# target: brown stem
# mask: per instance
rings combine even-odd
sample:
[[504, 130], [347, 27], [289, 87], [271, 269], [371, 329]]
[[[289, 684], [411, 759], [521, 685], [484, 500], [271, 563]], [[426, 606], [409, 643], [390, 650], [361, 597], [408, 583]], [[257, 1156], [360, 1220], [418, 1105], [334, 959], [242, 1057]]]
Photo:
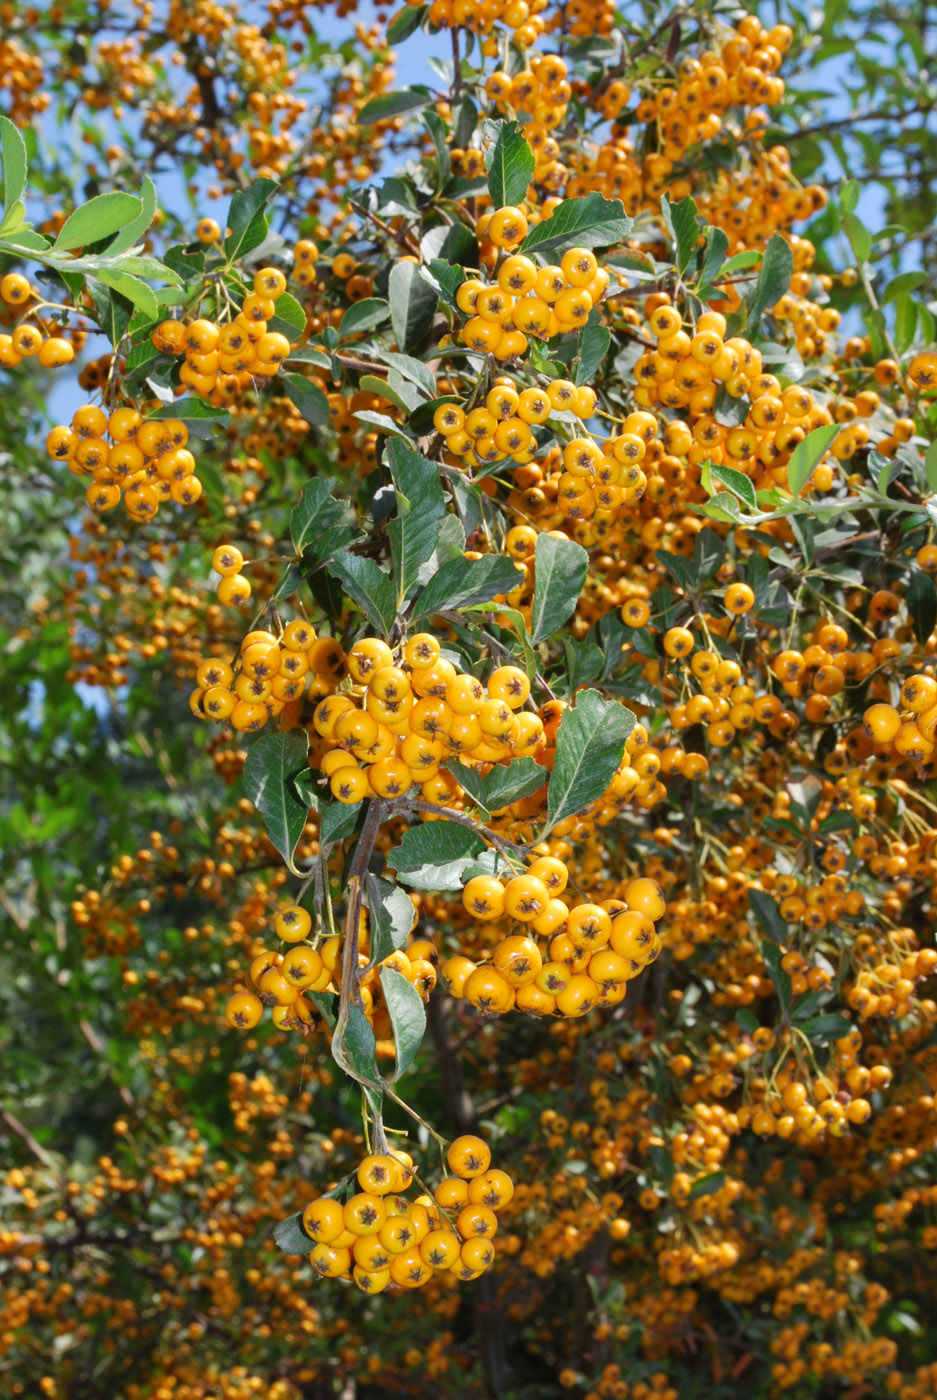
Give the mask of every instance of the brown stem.
[[336, 1032], [347, 1023], [352, 1003], [357, 998], [358, 978], [359, 921], [362, 892], [362, 884], [375, 843], [378, 831], [387, 811], [387, 804], [381, 799], [374, 798], [369, 801], [363, 826], [358, 841], [348, 879], [348, 899], [342, 953], [342, 971], [338, 1021]]

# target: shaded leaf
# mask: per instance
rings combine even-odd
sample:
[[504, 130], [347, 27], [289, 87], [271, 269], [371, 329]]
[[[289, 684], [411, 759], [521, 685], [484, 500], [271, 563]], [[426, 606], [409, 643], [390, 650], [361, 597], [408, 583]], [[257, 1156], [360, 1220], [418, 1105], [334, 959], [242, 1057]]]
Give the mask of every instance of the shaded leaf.
[[414, 909], [410, 896], [397, 885], [369, 873], [365, 879], [369, 916], [370, 940], [370, 957], [372, 964], [380, 964], [395, 951], [403, 947], [410, 935], [414, 922]]
[[629, 235], [634, 221], [626, 215], [621, 200], [608, 200], [595, 191], [583, 198], [564, 200], [549, 218], [543, 220], [529, 231], [519, 251], [526, 253], [544, 253], [573, 246], [604, 247], [619, 242]]
[[452, 560], [442, 566], [415, 599], [414, 618], [419, 618], [446, 610], [459, 609], [487, 602], [516, 588], [523, 578], [512, 560], [502, 555], [489, 554], [473, 560], [461, 558]]
[[485, 161], [488, 178], [488, 186], [493, 208], [497, 209], [507, 205], [518, 205], [524, 200], [535, 168], [536, 158], [517, 121], [501, 121], [490, 124], [497, 127], [497, 136], [495, 142], [486, 152]]
[[388, 575], [382, 572], [373, 560], [352, 554], [345, 549], [334, 556], [327, 566], [328, 572], [341, 582], [350, 598], [362, 609], [372, 626], [384, 637], [388, 636], [396, 614], [396, 603], [394, 587]]
[[605, 700], [598, 691], [590, 689], [577, 693], [575, 705], [563, 712], [557, 734], [556, 758], [548, 786], [548, 823], [540, 839], [559, 822], [580, 812], [605, 792], [623, 756], [626, 741], [635, 726], [635, 716], [619, 702]]
[[382, 967], [380, 973], [380, 983], [393, 1030], [396, 1064], [393, 1080], [399, 1079], [411, 1065], [421, 1045], [426, 1025], [426, 1010], [420, 994], [411, 982], [399, 972], [389, 967]]
[[251, 746], [245, 762], [242, 781], [245, 793], [264, 817], [268, 837], [283, 857], [292, 873], [299, 874], [293, 862], [293, 853], [303, 830], [308, 813], [306, 805], [297, 795], [292, 781], [307, 767], [308, 735], [300, 728], [280, 733], [261, 734]]
[[552, 636], [574, 611], [584, 583], [588, 567], [588, 553], [582, 546], [573, 541], [543, 532], [537, 535], [535, 554], [535, 583], [530, 628], [532, 640], [536, 643]]
[[279, 381], [283, 386], [285, 392], [302, 416], [309, 424], [319, 426], [328, 426], [331, 415], [327, 397], [321, 388], [301, 374], [288, 372], [280, 374]]
[[392, 329], [399, 348], [404, 351], [413, 348], [422, 340], [431, 326], [438, 300], [436, 292], [420, 275], [418, 265], [412, 262], [397, 262], [391, 270], [388, 285]]

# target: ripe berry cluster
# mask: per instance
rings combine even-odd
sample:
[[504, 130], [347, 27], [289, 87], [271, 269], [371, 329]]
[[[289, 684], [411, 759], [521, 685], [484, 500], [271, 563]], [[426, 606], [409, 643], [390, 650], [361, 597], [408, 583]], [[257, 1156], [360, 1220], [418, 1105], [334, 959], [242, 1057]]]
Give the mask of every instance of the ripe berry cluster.
[[379, 1293], [394, 1285], [408, 1290], [423, 1287], [435, 1274], [444, 1272], [461, 1282], [473, 1281], [493, 1265], [495, 1257], [493, 1238], [499, 1226], [497, 1212], [510, 1203], [515, 1191], [511, 1176], [491, 1166], [491, 1152], [484, 1140], [473, 1135], [460, 1136], [449, 1145], [446, 1158], [451, 1174], [440, 1181], [431, 1196], [425, 1193], [409, 1199], [406, 1194], [416, 1177], [410, 1154], [400, 1150], [366, 1156], [355, 1173], [361, 1190], [340, 1203], [336, 1193], [322, 1196], [308, 1205], [302, 1215], [303, 1228], [314, 1244], [307, 1257], [319, 1276], [353, 1281], [364, 1293]]

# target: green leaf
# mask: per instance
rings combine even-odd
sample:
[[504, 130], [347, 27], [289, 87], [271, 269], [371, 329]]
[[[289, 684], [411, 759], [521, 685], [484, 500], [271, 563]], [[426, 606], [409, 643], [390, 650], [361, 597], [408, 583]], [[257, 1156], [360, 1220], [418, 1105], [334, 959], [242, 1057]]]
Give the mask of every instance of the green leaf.
[[574, 611], [586, 577], [588, 566], [588, 553], [582, 546], [573, 541], [543, 532], [537, 535], [535, 554], [535, 583], [530, 628], [532, 640], [536, 643], [553, 636]]
[[485, 163], [488, 176], [488, 187], [492, 205], [496, 209], [509, 205], [519, 205], [525, 198], [536, 164], [536, 158], [517, 121], [501, 121], [490, 125], [497, 127], [497, 136], [495, 142], [486, 152]]
[[243, 785], [245, 793], [264, 817], [268, 837], [283, 857], [292, 874], [300, 874], [293, 862], [293, 853], [307, 819], [308, 809], [295, 792], [292, 780], [307, 767], [308, 737], [304, 729], [298, 728], [281, 733], [260, 735], [249, 749], [243, 772]]
[[279, 379], [287, 395], [305, 420], [311, 425], [325, 426], [329, 424], [331, 415], [327, 397], [320, 387], [302, 375], [288, 372], [280, 374]]
[[[155, 186], [149, 176], [144, 176], [140, 196], [141, 206], [140, 213], [123, 227], [108, 244], [106, 251], [108, 255], [116, 254], [139, 244], [152, 224], [157, 208], [157, 194]], [[167, 270], [163, 280], [171, 280]]]
[[883, 291], [879, 299], [882, 306], [886, 305], [900, 297], [916, 290], [926, 281], [926, 274], [922, 271], [916, 270], [901, 273], [891, 279]]
[[365, 298], [353, 304], [345, 311], [338, 329], [339, 341], [344, 340], [355, 334], [376, 328], [390, 317], [390, 306], [386, 300], [379, 298]]
[[286, 363], [309, 363], [321, 368], [330, 368], [331, 362], [329, 356], [322, 351], [309, 346], [297, 346], [292, 348], [288, 357]]
[[331, 1047], [333, 1058], [340, 1067], [354, 1079], [365, 1087], [368, 1100], [374, 1110], [379, 1111], [382, 1097], [381, 1086], [382, 1082], [376, 1059], [376, 1047], [373, 1029], [363, 1010], [358, 1005], [352, 1004], [346, 1022], [338, 1025], [333, 1035]]
[[342, 526], [350, 528], [352, 514], [348, 503], [335, 500], [331, 492], [338, 483], [333, 478], [315, 477], [304, 483], [298, 503], [292, 509], [290, 519], [290, 536], [298, 556], [309, 546], [316, 561], [323, 559], [337, 546], [331, 542], [340, 536]]
[[793, 270], [793, 256], [789, 242], [778, 233], [773, 233], [767, 245], [756, 283], [747, 302], [747, 327], [757, 327], [765, 309], [773, 307], [788, 290]]
[[502, 555], [488, 554], [474, 560], [454, 559], [443, 565], [416, 598], [413, 618], [417, 619], [447, 610], [460, 609], [487, 602], [516, 588], [523, 580], [521, 573], [510, 559]]
[[750, 478], [743, 473], [735, 469], [716, 464], [711, 464], [709, 470], [711, 478], [717, 481], [750, 506], [753, 510], [757, 509], [757, 501], [754, 486]]
[[380, 95], [369, 100], [359, 111], [357, 120], [360, 125], [368, 125], [387, 120], [395, 116], [425, 106], [433, 101], [432, 95], [426, 87], [414, 87]]
[[[137, 308], [154, 320], [159, 316], [159, 306], [155, 293], [145, 282], [127, 272], [121, 271], [116, 267], [100, 266], [94, 274], [99, 280], [126, 298]], [[71, 270], [66, 263], [63, 271]]]
[[842, 226], [858, 263], [867, 263], [871, 254], [871, 234], [862, 219], [854, 213], [848, 212], [841, 216]]
[[861, 186], [859, 180], [851, 179], [842, 183], [840, 187], [838, 201], [841, 210], [851, 214], [857, 206], [861, 192]]
[[226, 409], [211, 404], [201, 398], [190, 394], [172, 402], [160, 405], [151, 416], [156, 419], [180, 419], [187, 422], [202, 422], [220, 425], [227, 422], [229, 415]]
[[782, 1010], [786, 1012], [790, 1006], [791, 996], [791, 977], [781, 966], [782, 953], [779, 944], [764, 938], [761, 943], [761, 953], [778, 996]]
[[398, 609], [421, 580], [421, 570], [432, 558], [437, 545], [439, 519], [445, 512], [445, 499], [439, 481], [439, 467], [402, 441], [394, 440], [387, 445], [386, 455], [396, 491], [397, 515], [389, 524], [393, 572], [397, 590]]
[[15, 204], [23, 199], [26, 190], [28, 166], [26, 144], [17, 126], [8, 117], [0, 116], [0, 151], [3, 163], [3, 206], [8, 211]]
[[811, 474], [839, 432], [839, 424], [830, 424], [814, 429], [795, 447], [788, 464], [788, 484], [792, 495], [797, 498], [809, 479]]
[[389, 577], [381, 571], [373, 560], [352, 554], [345, 549], [334, 556], [327, 566], [328, 572], [338, 579], [351, 599], [362, 609], [371, 625], [385, 638], [393, 625], [396, 613], [396, 600], [394, 587]]
[[761, 889], [750, 887], [748, 891], [749, 905], [763, 933], [776, 943], [782, 944], [788, 936], [788, 925], [781, 915], [777, 903], [771, 895]]
[[420, 275], [417, 263], [400, 261], [391, 268], [388, 284], [391, 324], [399, 349], [403, 351], [413, 348], [424, 338], [432, 323], [438, 301], [437, 293]]
[[[122, 298], [116, 295], [97, 279], [89, 276], [87, 280], [87, 288], [91, 295], [98, 324], [108, 337], [112, 347], [116, 348], [129, 324], [132, 312], [131, 306]], [[148, 358], [155, 358], [158, 354], [148, 341], [145, 346], [135, 347], [148, 351]], [[134, 367], [128, 354], [127, 361], [128, 371]]]
[[449, 769], [473, 803], [487, 816], [531, 795], [546, 785], [548, 776], [547, 771], [530, 757], [523, 757], [506, 764], [495, 764], [486, 776], [482, 776], [480, 770], [455, 759], [449, 762]]
[[263, 242], [268, 234], [268, 222], [264, 211], [267, 203], [278, 188], [277, 182], [268, 178], [255, 179], [245, 190], [236, 191], [230, 202], [226, 220], [230, 232], [224, 241], [224, 255], [229, 266]]
[[693, 1182], [689, 1195], [689, 1200], [695, 1200], [720, 1191], [725, 1183], [725, 1171], [716, 1171], [698, 1178]]
[[477, 856], [487, 849], [484, 840], [473, 831], [459, 824], [442, 819], [409, 826], [402, 839], [400, 845], [389, 853], [387, 862], [405, 883], [426, 890], [460, 889], [464, 870]]
[[547, 252], [572, 246], [603, 247], [618, 243], [629, 235], [634, 221], [626, 215], [621, 200], [607, 200], [595, 191], [585, 197], [563, 201], [549, 218], [541, 221], [530, 230], [519, 251], [526, 254]]
[[464, 269], [452, 265], [444, 259], [435, 258], [430, 260], [429, 265], [420, 267], [421, 274], [438, 293], [441, 299], [452, 309], [456, 309], [456, 294], [465, 278]]
[[937, 492], [937, 441], [928, 446], [924, 461], [925, 472], [929, 488], [933, 492]]
[[602, 322], [602, 313], [598, 308], [594, 308], [580, 334], [578, 361], [573, 362], [573, 380], [578, 385], [587, 384], [591, 382], [606, 356], [611, 342], [610, 330]]
[[412, 932], [415, 912], [410, 896], [397, 885], [369, 873], [365, 880], [369, 917], [370, 939], [370, 959], [372, 964], [380, 964], [395, 951], [403, 947]]
[[759, 262], [761, 255], [757, 250], [749, 249], [735, 254], [725, 262], [720, 270], [718, 278], [713, 279], [717, 281], [737, 271], [746, 270]]
[[419, 26], [426, 12], [426, 6], [408, 4], [392, 17], [387, 26], [386, 37], [389, 44], [400, 43], [411, 35]]
[[835, 1014], [823, 1014], [801, 1023], [800, 1028], [810, 1041], [827, 1042], [840, 1039], [850, 1034], [854, 1027], [853, 1023], [844, 1016]]
[[399, 972], [389, 967], [383, 967], [379, 974], [382, 989], [394, 1034], [396, 1066], [393, 1081], [398, 1080], [411, 1065], [421, 1045], [426, 1025], [426, 1010], [420, 994], [410, 981]]
[[618, 701], [606, 701], [597, 690], [590, 689], [577, 693], [575, 705], [563, 712], [557, 734], [556, 760], [548, 784], [548, 821], [540, 840], [560, 822], [577, 814], [605, 792], [622, 758], [626, 742], [636, 723], [635, 716]]
[[915, 339], [918, 317], [918, 306], [907, 294], [898, 298], [894, 303], [895, 312], [893, 336], [896, 347], [901, 354], [905, 353], [910, 347]]
[[675, 248], [677, 272], [682, 276], [697, 246], [700, 232], [700, 221], [697, 214], [697, 205], [690, 195], [673, 205], [666, 193], [661, 199], [661, 209], [664, 223], [674, 242]]
[[284, 335], [292, 342], [296, 342], [306, 329], [306, 314], [299, 302], [290, 293], [284, 293], [275, 300], [275, 312], [267, 324], [268, 331]]
[[336, 801], [321, 805], [320, 830], [320, 846], [331, 845], [348, 837], [355, 831], [362, 808], [362, 803], [347, 804]]
[[53, 246], [53, 251], [57, 253], [98, 242], [121, 229], [128, 222], [139, 218], [143, 210], [142, 201], [134, 196], [118, 191], [96, 196], [74, 211], [65, 222]]
[[306, 1233], [302, 1226], [303, 1211], [300, 1211], [286, 1218], [278, 1223], [273, 1230], [273, 1238], [278, 1247], [289, 1255], [305, 1255], [309, 1253], [314, 1243]]
[[920, 570], [913, 570], [906, 596], [907, 609], [912, 622], [916, 638], [922, 646], [927, 642], [932, 633], [937, 622], [937, 587], [930, 575]]

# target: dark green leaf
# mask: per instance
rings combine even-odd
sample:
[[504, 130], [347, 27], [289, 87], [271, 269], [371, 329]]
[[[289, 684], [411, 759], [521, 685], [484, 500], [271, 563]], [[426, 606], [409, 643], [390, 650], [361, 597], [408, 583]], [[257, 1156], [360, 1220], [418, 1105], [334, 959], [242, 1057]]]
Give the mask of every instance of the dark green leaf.
[[191, 395], [187, 395], [173, 402], [160, 405], [151, 416], [156, 419], [180, 419], [189, 423], [202, 422], [217, 425], [227, 422], [229, 415], [226, 409], [213, 405], [201, 398]]
[[304, 332], [306, 327], [306, 314], [299, 302], [290, 293], [284, 293], [275, 300], [275, 314], [267, 323], [268, 331], [283, 335], [294, 344]]
[[517, 121], [501, 121], [496, 123], [497, 137], [485, 156], [489, 192], [493, 207], [497, 209], [507, 205], [518, 205], [525, 199], [530, 181], [533, 177], [536, 161], [534, 154]]
[[334, 500], [332, 492], [337, 483], [333, 478], [315, 477], [304, 483], [298, 503], [293, 507], [290, 518], [290, 531], [292, 541], [298, 556], [309, 546], [315, 558], [320, 559], [327, 557], [321, 551], [323, 538], [332, 539], [335, 527], [350, 522], [351, 512], [347, 503]]
[[716, 1171], [697, 1178], [693, 1183], [689, 1195], [689, 1200], [695, 1200], [720, 1191], [725, 1183], [725, 1171]]
[[388, 43], [393, 44], [400, 43], [411, 35], [419, 26], [427, 10], [427, 6], [407, 4], [394, 15], [387, 24], [386, 35]]
[[700, 230], [700, 223], [697, 213], [697, 205], [690, 195], [673, 205], [666, 193], [661, 200], [661, 208], [664, 222], [675, 244], [675, 262], [678, 273], [682, 276], [697, 246]]
[[390, 306], [386, 300], [379, 298], [366, 298], [353, 304], [345, 311], [338, 329], [339, 339], [344, 340], [355, 334], [375, 328], [390, 318]]
[[381, 636], [387, 637], [393, 624], [396, 613], [395, 589], [388, 575], [382, 572], [373, 560], [352, 554], [345, 549], [334, 556], [327, 566], [328, 572], [340, 581], [348, 595], [363, 611], [371, 624]]
[[592, 382], [608, 351], [611, 340], [610, 330], [602, 323], [602, 313], [597, 307], [590, 312], [587, 323], [580, 333], [578, 360], [573, 362], [574, 382], [579, 385], [588, 384]]
[[405, 88], [370, 99], [359, 111], [357, 120], [360, 125], [367, 125], [387, 120], [397, 115], [420, 108], [432, 102], [432, 95], [426, 87], [415, 87], [411, 89]]
[[543, 220], [530, 230], [519, 250], [524, 253], [545, 253], [572, 246], [601, 247], [612, 245], [628, 237], [634, 221], [626, 215], [621, 200], [608, 200], [595, 191], [583, 198], [564, 200], [549, 218]]
[[782, 1011], [786, 1012], [790, 1006], [791, 996], [791, 977], [781, 966], [782, 953], [779, 944], [764, 938], [761, 943], [762, 956], [778, 996]]
[[788, 927], [779, 910], [777, 903], [771, 895], [761, 889], [750, 887], [748, 891], [749, 905], [763, 933], [776, 943], [782, 944], [788, 936]]
[[911, 618], [917, 640], [923, 646], [928, 640], [937, 622], [937, 587], [930, 575], [920, 570], [915, 570], [911, 576], [906, 598], [908, 612]]
[[457, 889], [461, 886], [463, 870], [487, 848], [482, 838], [466, 827], [446, 820], [436, 820], [409, 827], [402, 839], [400, 845], [389, 853], [387, 861], [405, 883], [427, 890]]
[[537, 535], [535, 555], [535, 584], [530, 627], [531, 636], [534, 643], [550, 638], [571, 615], [575, 609], [586, 577], [588, 566], [588, 553], [582, 546], [573, 541], [543, 532]]
[[474, 560], [454, 559], [443, 565], [416, 598], [414, 609], [415, 619], [448, 610], [464, 608], [488, 601], [510, 592], [523, 581], [521, 574], [510, 559], [502, 555], [488, 554]]
[[814, 429], [795, 447], [788, 464], [788, 482], [791, 493], [796, 499], [808, 481], [813, 470], [820, 461], [839, 431], [838, 424], [831, 424]]
[[410, 935], [414, 922], [414, 909], [410, 896], [398, 886], [388, 881], [369, 873], [365, 879], [369, 916], [370, 940], [370, 959], [373, 965], [380, 964], [395, 951], [403, 947]]
[[[332, 1039], [332, 1055], [338, 1065], [353, 1078], [376, 1093], [380, 1093], [381, 1077], [377, 1066], [375, 1039], [373, 1029], [363, 1010], [353, 1003], [349, 1010], [347, 1022], [338, 1025]], [[375, 1101], [369, 1093], [368, 1097], [373, 1106]]]
[[606, 701], [598, 691], [590, 689], [577, 693], [575, 705], [563, 712], [557, 734], [556, 760], [548, 784], [548, 823], [540, 839], [559, 822], [580, 812], [605, 792], [622, 758], [626, 742], [636, 723], [633, 713], [617, 701]]
[[501, 810], [511, 804], [531, 795], [546, 785], [548, 775], [545, 769], [529, 757], [523, 757], [506, 764], [495, 764], [485, 777], [480, 770], [458, 760], [452, 760], [449, 764], [450, 771], [474, 803], [487, 815]]
[[754, 485], [749, 477], [736, 469], [715, 464], [710, 466], [709, 470], [712, 479], [728, 489], [753, 509], [757, 509], [757, 502]]
[[290, 372], [280, 374], [279, 379], [287, 395], [305, 420], [312, 425], [325, 426], [329, 424], [331, 415], [327, 397], [320, 387], [302, 375]]
[[800, 1028], [810, 1041], [825, 1042], [841, 1039], [849, 1035], [854, 1028], [853, 1023], [844, 1016], [835, 1014], [824, 1014], [800, 1023]]
[[445, 513], [445, 499], [439, 481], [439, 467], [402, 441], [396, 440], [388, 444], [386, 456], [396, 491], [397, 515], [389, 524], [393, 570], [397, 591], [397, 607], [401, 606], [421, 579], [421, 570], [431, 559], [436, 548], [439, 518]]
[[389, 967], [383, 967], [380, 972], [380, 982], [394, 1034], [396, 1065], [393, 1081], [398, 1080], [411, 1065], [421, 1045], [426, 1025], [426, 1010], [420, 994], [411, 982], [399, 972]]
[[456, 305], [456, 294], [464, 279], [464, 273], [461, 267], [452, 266], [448, 261], [438, 258], [432, 258], [427, 266], [420, 267], [421, 274], [449, 307], [454, 309]]
[[229, 265], [261, 244], [267, 236], [268, 224], [264, 209], [278, 187], [277, 182], [268, 178], [255, 179], [245, 190], [236, 191], [230, 202], [226, 222], [230, 232], [224, 241], [224, 255]]
[[788, 290], [793, 270], [793, 256], [790, 245], [780, 233], [773, 233], [767, 245], [758, 277], [747, 303], [746, 327], [757, 328], [764, 311], [773, 307]]
[[391, 320], [393, 330], [399, 349], [405, 351], [415, 347], [424, 338], [432, 323], [438, 300], [436, 292], [420, 275], [417, 263], [400, 261], [391, 268], [388, 286]]
[[889, 281], [879, 299], [881, 305], [886, 305], [900, 297], [916, 290], [926, 281], [926, 275], [922, 270], [902, 272]]
[[348, 804], [336, 801], [328, 803], [321, 802], [320, 835], [319, 833], [320, 845], [331, 845], [352, 835], [356, 828], [362, 809], [362, 803]]
[[293, 852], [303, 830], [308, 814], [307, 805], [297, 797], [292, 780], [307, 767], [308, 736], [304, 729], [299, 728], [280, 733], [264, 734], [255, 739], [248, 752], [243, 771], [243, 785], [246, 794], [264, 817], [268, 837], [283, 857], [292, 873], [299, 874], [293, 862]]
[[300, 1211], [279, 1222], [274, 1229], [273, 1236], [275, 1242], [279, 1248], [289, 1255], [304, 1255], [309, 1253], [314, 1243], [306, 1233], [302, 1226], [303, 1211]]

